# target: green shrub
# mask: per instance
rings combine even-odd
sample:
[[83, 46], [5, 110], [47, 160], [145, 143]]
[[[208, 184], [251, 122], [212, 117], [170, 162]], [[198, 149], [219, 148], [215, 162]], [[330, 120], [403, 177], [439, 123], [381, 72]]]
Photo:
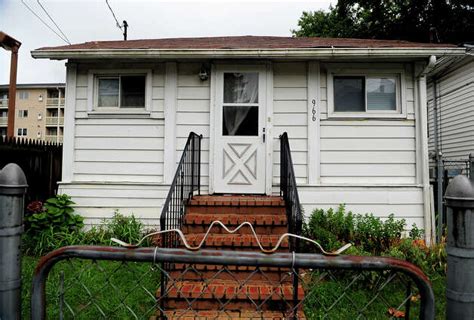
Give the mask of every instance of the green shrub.
[[304, 224], [303, 229], [304, 235], [320, 242], [322, 246], [328, 250], [333, 250], [349, 242], [359, 247], [363, 251], [377, 255], [389, 248], [393, 243], [399, 241], [405, 228], [406, 224], [405, 219], [396, 220], [392, 214], [385, 221], [370, 214], [360, 215], [347, 212], [344, 205], [340, 205], [335, 212], [332, 208], [326, 211], [322, 209], [314, 210], [307, 223]]
[[[444, 275], [446, 271], [446, 255], [445, 244], [436, 245], [428, 248], [423, 239], [424, 231], [413, 224], [407, 238], [402, 237], [406, 224], [404, 219], [396, 220], [392, 214], [385, 221], [370, 214], [360, 215], [347, 212], [344, 205], [340, 205], [337, 210], [330, 209], [326, 211], [322, 209], [315, 209], [303, 227], [303, 235], [317, 241], [327, 250], [334, 250], [346, 243], [354, 244], [344, 254], [367, 256], [371, 255], [388, 256], [408, 261], [418, 266], [428, 275], [440, 274]], [[305, 252], [319, 252], [312, 244], [303, 243]]]
[[35, 202], [30, 204], [27, 208], [25, 219], [26, 232], [30, 233], [32, 236], [36, 236], [43, 231], [52, 229], [56, 231], [66, 231], [70, 232], [79, 231], [83, 226], [83, 218], [79, 215], [74, 213], [73, 205], [75, 204], [68, 195], [63, 194], [49, 199], [42, 206], [40, 202]]
[[[29, 232], [24, 235], [22, 246], [25, 254], [34, 255], [42, 255], [64, 246], [73, 245], [117, 245], [110, 240], [113, 237], [129, 243], [137, 243], [145, 234], [144, 226], [139, 220], [132, 215], [128, 217], [121, 214], [116, 210], [112, 219], [103, 219], [101, 225], [93, 227], [89, 230], [61, 228], [51, 226], [35, 233]], [[142, 245], [149, 245], [149, 242], [146, 242]]]

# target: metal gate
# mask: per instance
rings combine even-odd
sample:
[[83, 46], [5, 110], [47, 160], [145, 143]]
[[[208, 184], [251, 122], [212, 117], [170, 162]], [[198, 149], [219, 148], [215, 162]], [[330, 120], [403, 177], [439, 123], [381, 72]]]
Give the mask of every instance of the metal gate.
[[[196, 251], [168, 248], [144, 248], [130, 249], [114, 247], [73, 246], [57, 249], [41, 259], [35, 270], [31, 303], [32, 319], [58, 318], [89, 319], [133, 318], [142, 319], [159, 318], [170, 310], [164, 310], [162, 302], [173, 291], [181, 296], [186, 305], [183, 318], [193, 318], [199, 299], [205, 295], [218, 302], [219, 308], [215, 312], [216, 319], [235, 318], [233, 311], [226, 307], [232, 299], [243, 298], [255, 308], [256, 315], [276, 296], [288, 312], [286, 318], [296, 318], [302, 315], [307, 319], [379, 319], [383, 318], [434, 319], [434, 295], [429, 281], [419, 268], [405, 261], [386, 257], [369, 257], [342, 255], [326, 256], [317, 254], [285, 253], [268, 254], [248, 252], [204, 250]], [[284, 268], [287, 279], [279, 279], [267, 296], [263, 297], [261, 292], [254, 293], [245, 285], [254, 277], [266, 277], [266, 272], [273, 268]], [[180, 277], [192, 275], [199, 278], [203, 264], [215, 275], [201, 279], [203, 284], [201, 288], [185, 288], [175, 286]], [[224, 275], [236, 283], [238, 291], [231, 293], [213, 287], [213, 280]], [[291, 282], [296, 276], [304, 291], [304, 299], [298, 290], [299, 300], [293, 300], [293, 291], [285, 292], [279, 284]], [[162, 264], [184, 264], [181, 274], [172, 276], [162, 268]], [[162, 291], [159, 287], [161, 274], [167, 278], [167, 289]], [[243, 270], [251, 270], [245, 278], [236, 277], [236, 272]], [[199, 295], [190, 295], [194, 289]]]

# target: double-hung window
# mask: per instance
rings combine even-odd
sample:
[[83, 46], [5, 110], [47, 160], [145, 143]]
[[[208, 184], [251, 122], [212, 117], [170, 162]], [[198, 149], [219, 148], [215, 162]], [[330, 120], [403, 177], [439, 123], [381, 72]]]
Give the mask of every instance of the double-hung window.
[[114, 76], [109, 75], [105, 76], [97, 76], [97, 108], [145, 108], [145, 101], [146, 75], [116, 75]]
[[142, 115], [150, 115], [152, 99], [152, 69], [130, 69], [102, 70], [98, 70], [89, 70], [88, 79], [88, 86], [90, 89], [88, 92], [88, 111], [90, 115], [97, 114], [97, 115], [123, 113]]
[[377, 118], [385, 117], [388, 118], [393, 117], [398, 118], [406, 116], [406, 112], [403, 101], [404, 97], [404, 74], [403, 70], [375, 70], [371, 69], [363, 70], [338, 69], [328, 71], [328, 117], [351, 117], [355, 118], [360, 117], [368, 118], [372, 117]]

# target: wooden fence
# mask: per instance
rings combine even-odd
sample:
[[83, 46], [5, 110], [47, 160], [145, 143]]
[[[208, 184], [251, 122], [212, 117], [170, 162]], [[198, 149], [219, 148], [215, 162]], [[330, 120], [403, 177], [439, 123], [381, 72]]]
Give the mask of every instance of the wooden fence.
[[0, 136], [0, 169], [9, 163], [16, 163], [22, 168], [26, 176], [28, 184], [28, 189], [26, 199], [27, 203], [36, 200], [43, 201], [57, 193], [58, 183], [61, 179], [62, 165], [62, 145], [38, 140], [32, 140], [17, 138], [8, 138]]

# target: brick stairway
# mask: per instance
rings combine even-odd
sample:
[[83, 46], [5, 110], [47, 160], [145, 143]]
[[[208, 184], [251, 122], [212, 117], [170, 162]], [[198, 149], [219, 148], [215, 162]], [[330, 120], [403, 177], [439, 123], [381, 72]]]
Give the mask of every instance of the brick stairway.
[[[170, 272], [171, 279], [168, 283], [167, 294], [164, 300], [165, 315], [167, 319], [287, 319], [288, 309], [293, 300], [293, 286], [287, 269], [273, 268], [260, 268], [261, 272], [255, 272], [256, 267], [229, 266], [226, 271], [216, 274], [223, 266], [175, 264]], [[288, 231], [284, 202], [280, 197], [256, 196], [195, 196], [188, 205], [184, 220], [183, 231], [189, 244], [193, 246], [198, 246], [212, 221], [218, 220], [224, 223], [228, 228], [233, 229], [245, 221], [252, 223], [263, 247], [269, 249], [274, 247], [282, 234]], [[214, 226], [203, 247], [203, 249], [251, 251], [260, 251], [250, 228], [245, 226], [234, 234], [228, 234], [222, 227]], [[286, 238], [277, 251], [288, 252], [288, 242]], [[301, 285], [298, 289], [298, 299], [303, 299], [304, 293]], [[304, 315], [299, 310], [298, 319], [304, 319]], [[261, 310], [257, 311], [256, 305], [259, 305]], [[192, 301], [191, 309], [188, 304]], [[160, 289], [156, 294], [160, 295]]]

